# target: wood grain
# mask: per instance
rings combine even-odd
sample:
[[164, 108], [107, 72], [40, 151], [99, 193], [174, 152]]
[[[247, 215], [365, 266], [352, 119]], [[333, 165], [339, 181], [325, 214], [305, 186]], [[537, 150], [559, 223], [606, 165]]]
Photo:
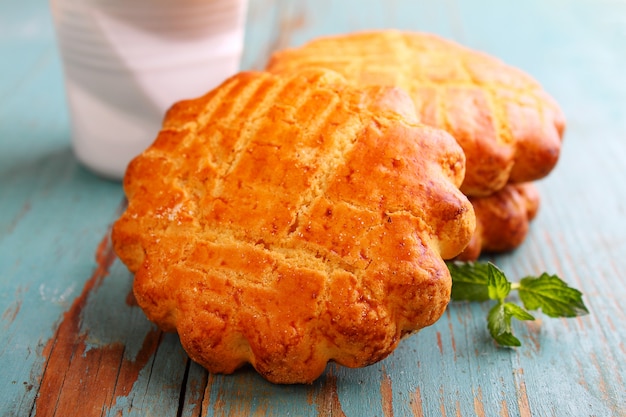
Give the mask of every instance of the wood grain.
[[543, 204], [525, 243], [516, 252], [490, 258], [515, 279], [545, 271], [558, 274], [583, 292], [591, 314], [577, 319], [551, 319], [540, 314], [536, 322], [514, 323], [514, 331], [524, 345], [516, 349], [497, 348], [487, 334], [485, 319], [490, 305], [454, 302], [436, 324], [403, 341], [397, 350], [384, 361], [362, 369], [349, 369], [330, 364], [322, 377], [310, 385], [278, 386], [267, 383], [248, 367], [231, 376], [211, 375], [188, 359], [175, 334], [164, 334], [147, 321], [131, 295], [132, 277], [111, 252], [108, 232], [124, 201], [120, 184], [101, 180], [80, 167], [71, 153], [62, 71], [46, 0], [0, 1], [0, 319], [0, 416], [84, 415], [89, 416], [433, 416], [626, 416], [626, 317], [623, 301], [626, 297], [626, 180], [626, 85], [622, 69], [626, 68], [626, 2], [602, 0], [499, 2], [484, 0], [313, 1], [251, 0], [243, 68], [262, 68], [271, 50], [302, 43], [315, 36], [369, 28], [390, 27], [431, 31], [497, 56], [531, 73], [561, 104], [568, 120], [562, 156], [556, 170], [539, 185]]

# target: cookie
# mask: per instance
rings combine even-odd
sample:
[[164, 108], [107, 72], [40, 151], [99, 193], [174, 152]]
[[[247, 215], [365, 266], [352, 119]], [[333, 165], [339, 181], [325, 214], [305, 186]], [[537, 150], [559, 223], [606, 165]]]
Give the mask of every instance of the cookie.
[[557, 104], [530, 75], [487, 54], [470, 49], [435, 35], [426, 33], [392, 30], [382, 30], [324, 37], [313, 40], [300, 47], [281, 50], [273, 54], [267, 66], [269, 72], [287, 72], [306, 67], [325, 67], [341, 73], [352, 84], [362, 86], [374, 85], [397, 86], [407, 91], [414, 101], [420, 121], [425, 124], [444, 129], [454, 136], [465, 152], [467, 160], [467, 172], [461, 188], [466, 195], [476, 197], [490, 195], [502, 189], [506, 184], [529, 182], [545, 177], [557, 163], [565, 124], [563, 113]]
[[176, 331], [189, 356], [213, 373], [230, 373], [249, 363], [266, 379], [275, 383], [310, 383], [322, 374], [329, 360], [348, 367], [363, 367], [389, 356], [402, 338], [436, 322], [449, 302], [451, 281], [444, 259], [454, 258], [467, 246], [475, 227], [474, 209], [459, 188], [465, 172], [465, 154], [447, 132], [418, 123], [412, 99], [401, 90], [387, 87], [353, 88], [333, 70], [312, 69], [277, 75], [264, 72], [241, 72], [202, 97], [176, 103], [167, 114], [157, 140], [130, 164], [123, 182], [129, 206], [113, 226], [112, 239], [116, 253], [134, 274], [134, 295], [149, 319], [168, 331]]

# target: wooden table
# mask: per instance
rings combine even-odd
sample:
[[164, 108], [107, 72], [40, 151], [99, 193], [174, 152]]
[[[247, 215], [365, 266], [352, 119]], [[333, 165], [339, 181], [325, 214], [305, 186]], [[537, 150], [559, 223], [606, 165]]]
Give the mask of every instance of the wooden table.
[[551, 175], [539, 184], [544, 203], [524, 245], [513, 253], [490, 258], [514, 278], [545, 271], [558, 274], [583, 292], [591, 314], [577, 319], [551, 319], [540, 315], [538, 321], [514, 324], [523, 347], [502, 349], [491, 343], [486, 328], [487, 304], [453, 303], [438, 323], [401, 343], [395, 353], [380, 363], [357, 371], [330, 364], [323, 378], [308, 386], [276, 386], [265, 381], [249, 368], [230, 376], [211, 375], [187, 358], [175, 334], [164, 334], [147, 320], [131, 295], [132, 276], [113, 254], [108, 230], [123, 208], [123, 193], [119, 183], [103, 180], [79, 166], [72, 153], [61, 66], [47, 0], [0, 0], [0, 373], [0, 408], [2, 416], [133, 416], [137, 415], [174, 416], [316, 416], [626, 416], [626, 331], [624, 310], [626, 289], [626, 2], [618, 0], [527, 0], [523, 2], [484, 0], [373, 0], [311, 1], [250, 0], [244, 68], [262, 69], [271, 50], [301, 43], [315, 36], [369, 28], [393, 27], [434, 32], [497, 56], [531, 73], [561, 104], [569, 121], [561, 160]]

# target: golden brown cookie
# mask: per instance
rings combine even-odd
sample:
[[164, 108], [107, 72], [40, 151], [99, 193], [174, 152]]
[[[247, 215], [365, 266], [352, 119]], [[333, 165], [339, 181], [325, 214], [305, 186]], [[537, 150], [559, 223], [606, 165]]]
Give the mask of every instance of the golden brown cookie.
[[464, 152], [445, 131], [417, 124], [412, 101], [403, 91], [393, 88], [352, 89], [337, 73], [319, 69], [279, 75], [249, 72], [237, 74], [203, 97], [178, 103], [168, 112], [157, 141], [131, 163], [123, 181], [129, 207], [113, 227], [112, 237], [117, 254], [135, 275], [134, 294], [147, 316], [165, 330], [177, 331], [188, 355], [213, 373], [230, 373], [249, 362], [267, 379], [276, 383], [308, 383], [320, 376], [329, 360], [350, 367], [361, 367], [389, 356], [403, 336], [436, 322], [449, 302], [451, 280], [443, 259], [455, 257], [468, 243], [476, 225], [472, 205], [458, 189], [464, 175]]
[[476, 230], [470, 243], [456, 259], [466, 261], [472, 261], [477, 259], [481, 253], [494, 253], [510, 251], [518, 247], [525, 239], [528, 232], [530, 223], [535, 217], [539, 207], [540, 199], [538, 191], [533, 183], [523, 183], [519, 184], [509, 184], [499, 191], [487, 197], [471, 197], [470, 200], [474, 208], [476, 216]]
[[444, 129], [453, 135], [464, 150], [467, 160], [467, 173], [461, 189], [467, 196], [484, 196], [492, 194], [501, 189], [509, 182], [518, 183], [536, 180], [546, 176], [557, 162], [565, 124], [564, 117], [558, 105], [535, 80], [525, 73], [493, 57], [430, 34], [389, 30], [382, 30], [319, 38], [300, 47], [276, 52], [271, 58], [267, 70], [274, 72], [291, 71], [298, 68], [315, 66], [329, 68], [341, 73], [352, 83], [360, 85], [394, 85], [406, 90], [414, 100], [420, 120], [426, 124]]

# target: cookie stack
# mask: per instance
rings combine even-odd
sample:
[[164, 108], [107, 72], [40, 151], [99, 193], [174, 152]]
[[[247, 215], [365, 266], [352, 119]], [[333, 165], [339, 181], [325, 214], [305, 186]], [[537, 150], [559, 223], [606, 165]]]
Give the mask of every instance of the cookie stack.
[[267, 70], [276, 73], [287, 72], [306, 67], [323, 67], [339, 72], [354, 85], [365, 86], [372, 85], [397, 86], [409, 93], [414, 102], [420, 122], [443, 129], [450, 133], [464, 150], [467, 160], [467, 171], [461, 189], [470, 199], [476, 212], [477, 228], [472, 241], [458, 259], [475, 261], [482, 252], [500, 252], [512, 250], [522, 243], [539, 206], [539, 196], [533, 182], [546, 176], [554, 167], [558, 159], [565, 122], [561, 109], [533, 78], [520, 70], [484, 53], [478, 52], [432, 34], [391, 30], [383, 30], [320, 38], [301, 47], [279, 51], [271, 57]]
[[240, 72], [201, 97], [178, 102], [168, 111], [156, 141], [129, 164], [123, 183], [129, 206], [113, 226], [112, 239], [116, 253], [134, 275], [135, 298], [148, 317], [166, 331], [176, 331], [188, 355], [213, 373], [230, 373], [249, 363], [265, 378], [276, 383], [310, 383], [323, 373], [329, 360], [350, 367], [363, 367], [387, 357], [403, 338], [440, 319], [450, 299], [451, 279], [444, 260], [457, 258], [474, 259], [482, 251], [514, 247], [522, 239], [539, 202], [531, 182], [548, 174], [557, 161], [564, 121], [557, 105], [526, 75], [493, 59], [429, 35], [384, 31], [317, 40], [301, 48], [275, 53], [266, 72]]

